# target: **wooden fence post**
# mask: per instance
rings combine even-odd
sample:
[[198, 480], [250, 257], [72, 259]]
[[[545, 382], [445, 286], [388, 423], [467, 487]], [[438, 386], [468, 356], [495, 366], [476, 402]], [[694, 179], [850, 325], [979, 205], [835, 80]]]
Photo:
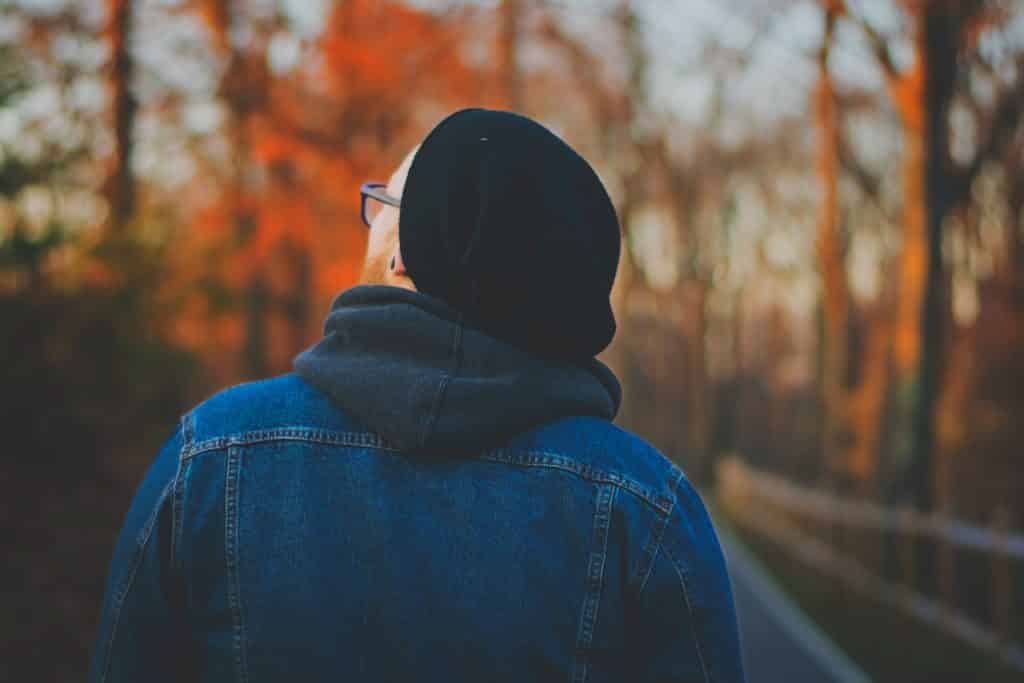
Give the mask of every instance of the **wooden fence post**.
[[902, 506], [897, 517], [900, 526], [905, 535], [902, 551], [902, 558], [903, 580], [907, 595], [911, 600], [915, 591], [917, 580], [915, 559], [915, 554], [917, 539], [916, 530], [914, 526], [914, 512], [909, 506]]
[[990, 553], [992, 573], [991, 598], [991, 611], [993, 630], [996, 636], [999, 649], [1004, 653], [1010, 641], [1011, 617], [1013, 600], [1012, 573], [1012, 559], [1009, 553], [1009, 543], [1010, 515], [1007, 507], [999, 507], [994, 512], [992, 520], [992, 529], [995, 534], [995, 546]]
[[943, 619], [948, 619], [956, 608], [954, 592], [955, 588], [955, 546], [948, 533], [950, 527], [951, 517], [948, 506], [944, 505], [940, 511], [932, 517], [931, 522], [934, 526], [935, 535], [937, 546], [938, 582], [937, 591]]

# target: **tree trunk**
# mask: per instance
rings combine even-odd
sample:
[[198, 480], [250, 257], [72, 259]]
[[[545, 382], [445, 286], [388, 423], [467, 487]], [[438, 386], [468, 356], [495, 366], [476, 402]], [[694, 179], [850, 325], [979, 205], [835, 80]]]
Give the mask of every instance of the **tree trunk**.
[[[241, 355], [244, 364], [243, 372], [248, 379], [266, 377], [268, 368], [268, 345], [270, 302], [270, 294], [262, 264], [256, 263], [242, 287], [244, 327], [246, 332]], [[253, 163], [250, 152], [249, 136], [247, 131], [248, 113], [244, 104], [237, 100], [229, 103], [232, 117], [235, 168], [234, 217], [237, 244], [241, 247], [256, 237], [259, 228], [258, 219], [251, 201], [256, 195], [249, 166]], [[229, 69], [228, 77], [238, 77]], [[232, 60], [241, 64], [241, 56]]]
[[269, 340], [268, 315], [270, 303], [270, 293], [268, 284], [263, 272], [256, 272], [247, 287], [244, 296], [245, 333], [246, 333], [242, 356], [244, 361], [244, 369], [247, 379], [263, 378], [269, 374]]
[[1007, 221], [1008, 243], [1006, 271], [1014, 308], [1019, 311], [1024, 311], [1024, 235], [1022, 231], [1024, 220], [1024, 160], [1024, 149], [1020, 149], [1013, 160], [1007, 163], [1008, 199], [1009, 220]]
[[692, 362], [689, 380], [689, 390], [691, 410], [689, 422], [690, 442], [697, 473], [702, 483], [711, 484], [714, 474], [712, 456], [709, 448], [713, 418], [713, 404], [709, 387], [706, 339], [707, 333], [707, 304], [709, 284], [699, 280], [694, 282], [693, 323], [692, 337], [689, 341], [692, 349]]
[[844, 436], [846, 429], [849, 297], [841, 231], [838, 187], [840, 131], [833, 83], [829, 70], [830, 49], [839, 10], [835, 4], [828, 2], [824, 14], [824, 37], [818, 57], [818, 83], [813, 97], [819, 139], [817, 165], [821, 188], [821, 202], [819, 206], [817, 249], [823, 289], [823, 349], [821, 371], [821, 386], [825, 416], [822, 443], [826, 477], [834, 484], [836, 476], [849, 475], [849, 466], [845, 461]]
[[134, 146], [134, 125], [138, 106], [132, 88], [135, 65], [130, 50], [134, 1], [130, 0], [108, 0], [107, 31], [112, 48], [109, 79], [111, 91], [115, 145], [113, 164], [107, 180], [106, 194], [109, 205], [108, 226], [113, 233], [122, 234], [135, 211], [136, 201], [136, 188], [131, 163]]
[[288, 246], [288, 253], [293, 284], [287, 299], [286, 309], [291, 333], [290, 352], [296, 353], [305, 347], [310, 341], [309, 337], [311, 324], [310, 307], [313, 296], [313, 258], [308, 245], [292, 241]]
[[523, 83], [518, 58], [518, 49], [522, 12], [522, 4], [520, 0], [502, 0], [500, 8], [500, 24], [497, 44], [498, 52], [497, 58], [502, 106], [513, 111], [521, 111], [524, 105], [523, 96]]
[[880, 464], [885, 432], [889, 422], [887, 407], [890, 387], [891, 347], [890, 342], [892, 323], [883, 312], [877, 310], [873, 316], [869, 310], [864, 323], [863, 355], [858, 359], [859, 375], [856, 385], [849, 390], [847, 403], [848, 417], [853, 438], [848, 457], [848, 464], [855, 483], [856, 492], [869, 499], [876, 499], [880, 492]]
[[895, 99], [905, 129], [904, 190], [904, 241], [901, 258], [894, 355], [897, 416], [891, 496], [908, 499], [925, 510], [931, 507], [932, 461], [934, 445], [935, 404], [940, 384], [939, 370], [944, 326], [943, 266], [941, 250], [943, 221], [949, 209], [948, 135], [948, 110], [953, 90], [956, 61], [955, 21], [946, 10], [921, 8], [915, 9], [914, 67], [894, 83]]
[[[214, 0], [203, 5], [219, 48], [227, 53], [228, 65], [218, 91], [230, 113], [230, 134], [234, 177], [231, 198], [237, 244], [240, 248], [254, 238], [259, 228], [258, 219], [253, 206], [253, 199], [260, 194], [252, 168], [253, 162], [249, 126], [252, 113], [262, 106], [266, 94], [265, 71], [259, 70], [260, 62], [249, 57], [240, 46], [232, 45], [229, 39], [233, 22], [240, 20], [227, 0]], [[268, 349], [269, 319], [272, 300], [263, 264], [254, 264], [247, 282], [242, 284], [241, 309], [246, 333], [240, 355], [243, 363], [242, 373], [248, 378], [266, 377], [269, 367]]]

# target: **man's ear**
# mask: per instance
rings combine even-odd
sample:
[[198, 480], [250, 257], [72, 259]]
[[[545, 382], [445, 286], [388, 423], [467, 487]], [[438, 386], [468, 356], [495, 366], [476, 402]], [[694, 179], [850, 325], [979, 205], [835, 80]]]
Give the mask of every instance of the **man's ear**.
[[395, 275], [406, 276], [408, 275], [401, 253], [400, 245], [396, 243], [392, 259], [394, 266], [391, 271]]

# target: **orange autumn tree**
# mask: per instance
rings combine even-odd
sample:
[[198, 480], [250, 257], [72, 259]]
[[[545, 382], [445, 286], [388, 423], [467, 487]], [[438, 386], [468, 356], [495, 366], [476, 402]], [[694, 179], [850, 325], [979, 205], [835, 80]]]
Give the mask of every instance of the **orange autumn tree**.
[[934, 452], [936, 445], [936, 404], [944, 380], [945, 334], [951, 314], [949, 290], [942, 253], [947, 218], [970, 198], [971, 189], [983, 166], [1008, 142], [1021, 118], [1021, 102], [1024, 96], [1019, 86], [996, 93], [989, 126], [981, 131], [971, 159], [959, 165], [951, 154], [952, 125], [950, 114], [966, 65], [978, 57], [979, 36], [989, 27], [1006, 19], [1006, 4], [999, 0], [901, 0], [898, 4], [907, 22], [911, 62], [902, 66], [894, 55], [893, 40], [847, 7], [845, 14], [860, 26], [869, 41], [903, 129], [902, 173], [903, 223], [893, 341], [894, 375], [889, 419], [894, 427], [888, 497], [907, 500], [927, 510], [933, 503]]
[[[215, 51], [224, 62], [223, 78], [217, 96], [227, 113], [223, 134], [231, 156], [216, 190], [198, 210], [185, 258], [196, 259], [199, 266], [183, 264], [208, 295], [194, 304], [181, 329], [194, 345], [202, 345], [219, 382], [286, 371], [293, 355], [316, 336], [324, 310], [334, 294], [355, 282], [365, 247], [365, 232], [358, 215], [358, 185], [366, 179], [384, 179], [412, 144], [445, 112], [467, 102], [482, 80], [461, 56], [467, 14], [438, 15], [393, 2], [353, 0], [335, 5], [318, 37], [298, 42], [300, 57], [287, 67], [274, 69], [268, 57], [271, 40], [289, 30], [287, 18], [278, 14], [247, 15], [225, 0], [208, 0], [193, 4], [209, 27]], [[244, 32], [246, 40], [231, 39]]]

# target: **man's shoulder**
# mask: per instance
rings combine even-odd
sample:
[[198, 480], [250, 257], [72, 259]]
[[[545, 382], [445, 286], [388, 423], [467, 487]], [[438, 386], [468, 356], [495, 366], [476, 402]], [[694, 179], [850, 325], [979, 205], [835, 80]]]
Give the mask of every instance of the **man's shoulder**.
[[559, 420], [516, 438], [498, 453], [507, 460], [522, 461], [527, 464], [561, 467], [574, 470], [582, 477], [609, 483], [631, 492], [663, 512], [668, 512], [675, 502], [680, 481], [685, 479], [685, 475], [679, 467], [651, 444], [639, 436], [602, 418], [578, 416]]
[[292, 431], [299, 435], [305, 434], [312, 438], [318, 433], [338, 435], [367, 432], [331, 403], [328, 397], [293, 372], [270, 378], [238, 384], [219, 391], [198, 404], [184, 416], [182, 422], [186, 440], [193, 450], [202, 446], [233, 439], [237, 441]]
[[[339, 409], [327, 396], [294, 372], [270, 378], [238, 384], [219, 391], [197, 405], [182, 418], [186, 450], [192, 453], [260, 440], [287, 438], [336, 442], [340, 439], [348, 439], [365, 446], [381, 445], [380, 438]], [[505, 446], [491, 452], [485, 457], [525, 466], [555, 467], [571, 471], [585, 479], [612, 484], [629, 491], [664, 512], [668, 512], [676, 501], [679, 487], [686, 477], [678, 466], [643, 438], [606, 420], [595, 417], [578, 416], [558, 420], [516, 437]]]

